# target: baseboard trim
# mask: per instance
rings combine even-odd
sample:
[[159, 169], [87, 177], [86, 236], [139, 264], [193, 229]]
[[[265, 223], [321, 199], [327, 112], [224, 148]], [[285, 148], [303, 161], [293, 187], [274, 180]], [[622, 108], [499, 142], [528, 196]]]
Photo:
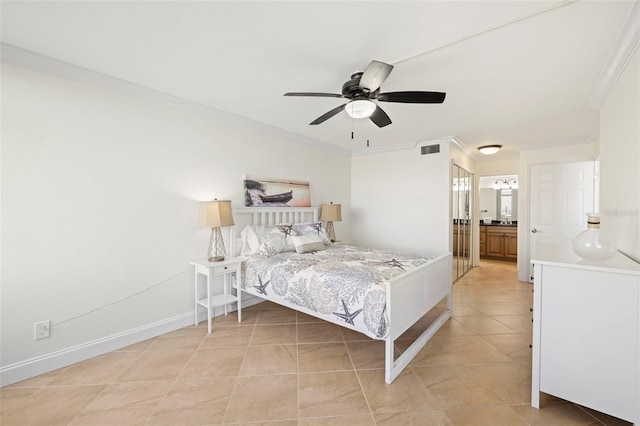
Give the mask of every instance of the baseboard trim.
[[[132, 345], [194, 324], [194, 312], [192, 311], [126, 331], [47, 354], [19, 362], [0, 368], [0, 388], [80, 362], [100, 355]], [[261, 298], [253, 297], [243, 297], [243, 309], [263, 301]], [[202, 310], [198, 315], [198, 322], [206, 321], [206, 311]], [[214, 317], [223, 314], [222, 310], [214, 313]]]

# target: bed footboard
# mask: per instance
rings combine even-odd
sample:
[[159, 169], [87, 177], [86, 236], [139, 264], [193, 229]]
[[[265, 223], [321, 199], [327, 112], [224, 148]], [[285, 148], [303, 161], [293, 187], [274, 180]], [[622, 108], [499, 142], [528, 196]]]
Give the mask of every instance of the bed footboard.
[[[387, 307], [389, 314], [390, 328], [389, 333], [385, 341], [385, 382], [389, 384], [395, 379], [441, 327], [451, 316], [451, 254], [449, 253], [437, 258], [432, 262], [388, 284], [393, 290], [387, 292]], [[394, 360], [394, 341], [434, 307], [446, 297], [446, 308], [438, 317], [398, 358]]]

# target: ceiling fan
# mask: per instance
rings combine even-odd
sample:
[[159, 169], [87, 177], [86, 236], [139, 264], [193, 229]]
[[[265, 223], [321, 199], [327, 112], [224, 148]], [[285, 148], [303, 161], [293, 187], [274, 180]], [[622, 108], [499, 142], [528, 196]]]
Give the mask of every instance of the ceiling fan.
[[351, 75], [351, 79], [343, 84], [341, 94], [309, 92], [288, 92], [283, 96], [332, 97], [349, 99], [350, 101], [327, 112], [309, 124], [316, 125], [323, 122], [344, 110], [353, 118], [368, 118], [380, 128], [388, 125], [392, 122], [388, 115], [376, 104], [372, 100], [388, 102], [427, 104], [426, 103], [443, 103], [447, 93], [440, 92], [418, 91], [408, 91], [379, 93], [380, 87], [392, 71], [393, 66], [379, 61], [373, 60], [364, 71], [358, 71]]

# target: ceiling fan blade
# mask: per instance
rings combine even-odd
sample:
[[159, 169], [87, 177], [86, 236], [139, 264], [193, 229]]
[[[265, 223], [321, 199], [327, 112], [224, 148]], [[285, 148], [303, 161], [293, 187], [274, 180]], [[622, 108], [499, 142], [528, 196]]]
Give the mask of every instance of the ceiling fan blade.
[[342, 111], [347, 104], [348, 103], [346, 103], [331, 110], [319, 117], [317, 119], [310, 123], [310, 125], [315, 125], [320, 124]]
[[318, 97], [329, 97], [341, 98], [345, 97], [341, 94], [324, 93], [310, 92], [289, 92], [284, 94], [284, 96], [297, 96]]
[[367, 67], [361, 76], [359, 86], [363, 89], [372, 92], [376, 91], [388, 77], [394, 66], [378, 61], [373, 60]]
[[443, 103], [447, 93], [439, 92], [413, 91], [403, 91], [401, 92], [393, 92], [381, 93], [375, 98], [379, 101], [406, 103]]
[[370, 115], [370, 120], [379, 127], [384, 127], [392, 123], [392, 122], [388, 115], [378, 106], [377, 106], [375, 110], [371, 116]]

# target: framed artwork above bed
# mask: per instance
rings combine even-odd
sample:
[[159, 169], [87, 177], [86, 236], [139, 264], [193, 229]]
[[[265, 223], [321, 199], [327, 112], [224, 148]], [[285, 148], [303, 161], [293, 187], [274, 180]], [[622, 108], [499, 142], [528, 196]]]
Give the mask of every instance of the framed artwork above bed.
[[311, 207], [310, 196], [309, 182], [290, 179], [281, 179], [246, 175], [244, 178], [245, 200], [245, 206], [250, 207]]

